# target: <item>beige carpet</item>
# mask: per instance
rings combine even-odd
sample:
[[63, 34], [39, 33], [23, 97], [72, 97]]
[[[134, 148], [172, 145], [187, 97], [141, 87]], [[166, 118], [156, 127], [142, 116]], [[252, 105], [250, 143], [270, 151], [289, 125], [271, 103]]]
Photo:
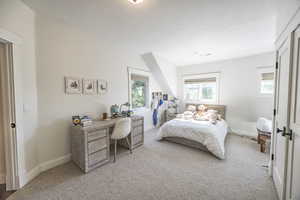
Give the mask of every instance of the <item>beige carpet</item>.
[[208, 153], [168, 142], [161, 142], [154, 140], [156, 129], [146, 133], [145, 145], [135, 150], [131, 156], [128, 151], [122, 151], [118, 156], [117, 163], [111, 163], [95, 170], [88, 174], [83, 174], [73, 163], [69, 163], [50, 170], [42, 174], [22, 189], [13, 194], [9, 199], [26, 200], [105, 200], [203, 200], [272, 200], [277, 199], [272, 181], [267, 175], [267, 169], [261, 166], [267, 164], [267, 156], [258, 151], [258, 146], [255, 142], [248, 139], [233, 135], [228, 135], [226, 145], [227, 151], [226, 156], [226, 160], [219, 160]]

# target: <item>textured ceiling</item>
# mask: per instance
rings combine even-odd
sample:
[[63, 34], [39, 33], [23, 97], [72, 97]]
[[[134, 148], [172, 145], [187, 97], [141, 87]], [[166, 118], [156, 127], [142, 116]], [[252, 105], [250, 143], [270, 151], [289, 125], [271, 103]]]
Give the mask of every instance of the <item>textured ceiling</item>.
[[[131, 4], [126, 0], [23, 0], [40, 15], [46, 15], [76, 26], [82, 30], [94, 32], [107, 41], [117, 42], [123, 45], [127, 48], [141, 54], [148, 52], [153, 52], [167, 59], [176, 65], [185, 65], [238, 57], [262, 53], [272, 51], [274, 47], [273, 43], [275, 39], [275, 9], [272, 5], [272, 0], [157, 0], [144, 0], [144, 3], [136, 5]], [[213, 55], [202, 56], [209, 53]]]

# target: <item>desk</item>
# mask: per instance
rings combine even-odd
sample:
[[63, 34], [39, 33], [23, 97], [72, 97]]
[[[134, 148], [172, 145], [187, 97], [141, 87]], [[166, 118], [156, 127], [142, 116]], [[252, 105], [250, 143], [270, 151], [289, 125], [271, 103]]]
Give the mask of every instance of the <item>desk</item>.
[[[75, 126], [72, 127], [71, 138], [71, 145], [72, 159], [76, 165], [77, 165], [86, 173], [109, 162], [110, 160], [110, 135], [116, 122], [118, 118], [113, 119], [102, 121], [94, 121], [92, 125], [87, 127]], [[131, 116], [131, 131], [129, 139], [130, 144], [132, 149], [136, 148], [144, 144], [144, 118], [141, 116]], [[130, 148], [125, 140], [121, 140], [119, 144], [125, 147]]]

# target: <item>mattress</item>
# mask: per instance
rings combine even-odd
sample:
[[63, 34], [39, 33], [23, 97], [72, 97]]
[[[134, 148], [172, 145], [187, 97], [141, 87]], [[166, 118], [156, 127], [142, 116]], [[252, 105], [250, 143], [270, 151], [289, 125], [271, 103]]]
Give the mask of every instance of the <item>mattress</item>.
[[221, 159], [225, 159], [225, 140], [227, 133], [228, 126], [225, 120], [220, 120], [215, 124], [210, 123], [212, 122], [206, 121], [199, 121], [192, 119], [187, 120], [185, 119], [179, 119], [177, 118], [172, 120], [165, 123], [160, 129], [158, 133], [158, 138], [159, 140], [170, 137], [183, 138], [197, 142], [198, 142], [207, 148], [208, 152], [209, 151], [217, 157]]

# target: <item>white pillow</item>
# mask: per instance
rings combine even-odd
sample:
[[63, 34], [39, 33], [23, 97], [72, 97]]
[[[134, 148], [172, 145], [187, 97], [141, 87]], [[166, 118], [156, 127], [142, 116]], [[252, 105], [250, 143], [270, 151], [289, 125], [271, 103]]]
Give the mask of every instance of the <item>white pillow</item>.
[[196, 111], [196, 106], [194, 105], [190, 105], [187, 107], [187, 111], [192, 111], [192, 112]]
[[183, 113], [185, 117], [186, 116], [187, 116], [191, 115], [191, 117], [194, 113], [190, 111], [186, 111]]
[[206, 111], [209, 113], [218, 114], [218, 111], [216, 110], [211, 109]]

